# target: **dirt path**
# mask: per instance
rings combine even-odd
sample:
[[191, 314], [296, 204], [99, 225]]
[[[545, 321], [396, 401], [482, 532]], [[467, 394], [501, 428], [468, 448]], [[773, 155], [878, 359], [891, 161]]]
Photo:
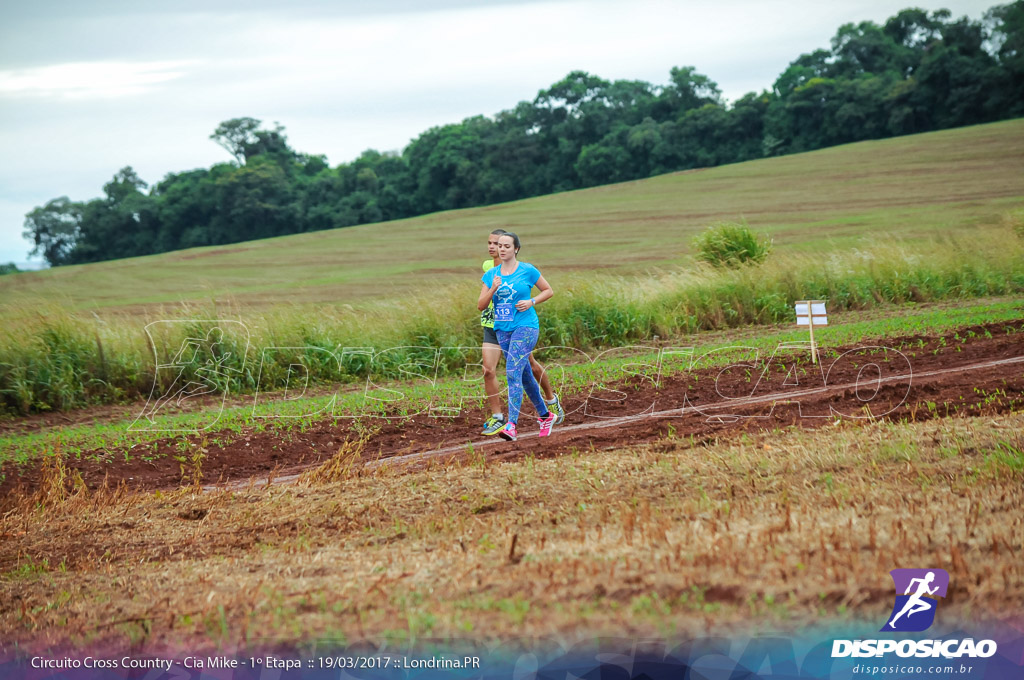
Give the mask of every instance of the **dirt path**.
[[[483, 453], [500, 460], [527, 456], [547, 457], [595, 448], [614, 449], [670, 437], [702, 440], [742, 432], [797, 426], [811, 429], [832, 423], [837, 419], [870, 418], [921, 420], [958, 414], [997, 413], [1024, 408], [1024, 320], [959, 329], [939, 336], [911, 336], [824, 350], [821, 366], [811, 366], [803, 349], [782, 347], [777, 353], [723, 368], [698, 368], [658, 379], [656, 367], [635, 367], [635, 375], [563, 399], [568, 414], [565, 423], [546, 439], [537, 438], [531, 406], [525, 407], [517, 443], [479, 436], [481, 412], [465, 409], [456, 417], [439, 418], [420, 415], [403, 419], [377, 419], [356, 425], [351, 420], [326, 418], [303, 431], [263, 431], [208, 433], [205, 441], [193, 436], [189, 445], [206, 449], [201, 471], [206, 484], [231, 484], [288, 479], [334, 455], [345, 440], [366, 437], [363, 456], [369, 464], [380, 459], [418, 465], [432, 459]], [[67, 462], [69, 474], [78, 473], [90, 488], [121, 482], [137, 488], [175, 488], [190, 471], [173, 457], [183, 455], [172, 440], [163, 440], [145, 453], [154, 459], [145, 462], [140, 451], [94, 451]], [[18, 489], [25, 493], [38, 488], [41, 468], [5, 466], [0, 498]]]

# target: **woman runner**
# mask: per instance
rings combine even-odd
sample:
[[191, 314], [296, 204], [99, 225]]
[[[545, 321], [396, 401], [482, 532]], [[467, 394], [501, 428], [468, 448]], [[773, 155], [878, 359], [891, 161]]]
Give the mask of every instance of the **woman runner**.
[[[518, 435], [517, 424], [524, 390], [538, 411], [539, 436], [548, 436], [555, 421], [555, 414], [550, 411], [541, 395], [539, 386], [530, 367], [529, 356], [536, 344], [539, 333], [539, 320], [533, 307], [552, 297], [554, 292], [535, 266], [518, 261], [517, 256], [521, 246], [518, 235], [507, 231], [498, 238], [498, 256], [501, 262], [482, 276], [483, 283], [477, 307], [483, 312], [493, 300], [495, 316], [494, 328], [501, 348], [505, 356], [508, 387], [508, 421], [499, 434], [504, 439], [515, 441]], [[536, 297], [530, 297], [534, 285], [540, 291]]]
[[[483, 332], [482, 353], [482, 363], [484, 384], [488, 407], [491, 409], [491, 415], [486, 421], [480, 434], [489, 436], [499, 434], [506, 424], [501, 408], [500, 396], [501, 392], [496, 373], [496, 369], [502, 353], [494, 327], [494, 310], [493, 303], [481, 312], [481, 324]], [[534, 378], [538, 381], [546, 405], [555, 415], [555, 426], [563, 422], [565, 413], [558, 396], [554, 391], [548, 374], [531, 353], [529, 359]], [[494, 229], [488, 237], [488, 259], [483, 262], [483, 274], [500, 264], [497, 247], [499, 237], [507, 232], [502, 229]]]

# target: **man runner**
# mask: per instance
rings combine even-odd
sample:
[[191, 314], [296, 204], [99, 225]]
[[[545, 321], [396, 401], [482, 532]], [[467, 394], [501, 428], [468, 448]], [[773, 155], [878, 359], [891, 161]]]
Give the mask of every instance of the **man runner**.
[[[484, 382], [488, 404], [492, 414], [485, 423], [481, 435], [497, 435], [504, 428], [506, 421], [502, 409], [500, 396], [501, 391], [496, 372], [497, 365], [502, 353], [494, 328], [494, 308], [492, 302], [481, 314], [481, 325], [483, 329], [482, 360]], [[544, 400], [550, 411], [556, 415], [555, 425], [561, 424], [565, 416], [564, 410], [545, 370], [530, 353], [529, 358], [532, 372], [540, 385]], [[507, 232], [502, 229], [496, 229], [488, 236], [488, 259], [483, 262], [482, 268], [485, 273], [494, 267], [500, 265], [497, 248], [499, 237]]]

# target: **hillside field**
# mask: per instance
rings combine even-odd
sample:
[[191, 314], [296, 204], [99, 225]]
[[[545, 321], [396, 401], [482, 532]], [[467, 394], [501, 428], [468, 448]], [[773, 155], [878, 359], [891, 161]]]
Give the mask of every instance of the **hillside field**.
[[[1024, 119], [831, 149], [389, 223], [0, 277], [0, 398], [0, 675], [37, 654], [282, 654], [312, 658], [349, 645], [373, 652], [525, 642], [529, 650], [616, 637], [660, 641], [727, 636], [877, 636], [894, 604], [892, 568], [943, 569], [951, 578], [929, 636], [996, 636], [1002, 653], [988, 668], [1018, 672], [1024, 601]], [[487, 231], [512, 228], [524, 238], [523, 260], [539, 264], [559, 294], [539, 310], [546, 345], [537, 351], [566, 407], [566, 420], [542, 440], [528, 404], [515, 442], [480, 436], [484, 412], [474, 291]], [[774, 238], [775, 251], [764, 266], [721, 271], [695, 261], [690, 238], [715, 221], [740, 219]], [[794, 326], [792, 301], [816, 295], [829, 298], [829, 324], [816, 330], [821, 362], [812, 362], [806, 330]], [[205, 392], [166, 401], [167, 413], [141, 418], [152, 401], [186, 384], [202, 386], [212, 359], [223, 359], [233, 378]], [[183, 337], [199, 346], [192, 361], [171, 362]], [[147, 336], [146, 322], [160, 320], [172, 330]], [[282, 350], [276, 362], [260, 354], [265, 346]]]
[[27, 307], [44, 304], [75, 310], [149, 310], [178, 307], [180, 302], [230, 304], [241, 310], [283, 303], [353, 304], [366, 299], [389, 299], [474, 277], [488, 231], [498, 227], [518, 233], [524, 241], [522, 259], [540, 265], [553, 286], [572, 272], [634, 274], [692, 266], [691, 237], [716, 221], [745, 219], [752, 228], [770, 233], [780, 254], [810, 252], [825, 256], [900, 241], [952, 235], [998, 223], [1002, 215], [1024, 205], [1024, 119], [836, 147], [808, 153], [659, 176], [643, 180], [404, 220], [86, 265], [0, 277], [0, 314], [20, 316]]

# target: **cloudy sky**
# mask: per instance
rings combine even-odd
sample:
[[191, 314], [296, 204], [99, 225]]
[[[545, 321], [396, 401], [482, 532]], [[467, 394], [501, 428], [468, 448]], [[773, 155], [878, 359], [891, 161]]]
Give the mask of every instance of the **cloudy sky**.
[[59, 195], [82, 201], [102, 195], [102, 186], [120, 168], [129, 164], [150, 184], [166, 175], [231, 159], [209, 136], [220, 121], [245, 115], [284, 125], [293, 149], [327, 156], [332, 165], [353, 159], [364, 149], [399, 150], [428, 127], [510, 108], [578, 68], [608, 79], [636, 79], [666, 85], [671, 66], [693, 66], [717, 82], [728, 100], [767, 88], [795, 56], [827, 45], [842, 22], [883, 21], [905, 7], [942, 8], [977, 19], [999, 0], [713, 0], [552, 1], [386, 0], [355, 2], [336, 0], [276, 0], [147, 2], [143, 0], [42, 0], [0, 4], [0, 262], [27, 262], [30, 245], [21, 235], [25, 213]]

